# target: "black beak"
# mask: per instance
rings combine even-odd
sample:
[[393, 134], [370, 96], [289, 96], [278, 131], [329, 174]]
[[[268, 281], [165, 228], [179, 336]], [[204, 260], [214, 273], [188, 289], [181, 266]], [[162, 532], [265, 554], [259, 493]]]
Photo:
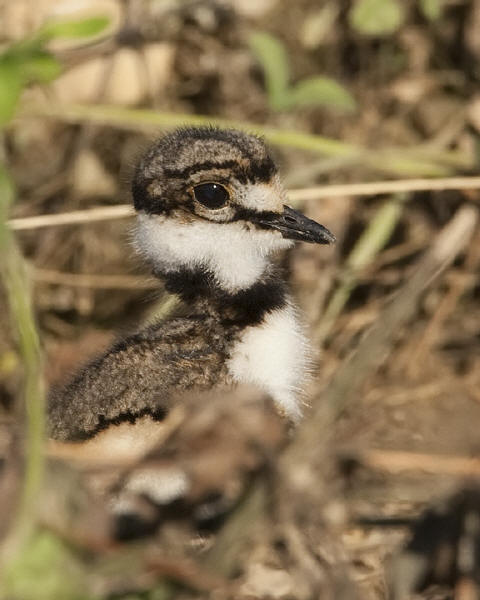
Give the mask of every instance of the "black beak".
[[283, 237], [289, 239], [321, 244], [330, 244], [336, 241], [335, 236], [326, 228], [322, 225], [306, 217], [302, 214], [289, 207], [284, 205], [284, 210], [282, 214], [270, 213], [258, 221], [264, 228], [271, 228], [280, 231]]

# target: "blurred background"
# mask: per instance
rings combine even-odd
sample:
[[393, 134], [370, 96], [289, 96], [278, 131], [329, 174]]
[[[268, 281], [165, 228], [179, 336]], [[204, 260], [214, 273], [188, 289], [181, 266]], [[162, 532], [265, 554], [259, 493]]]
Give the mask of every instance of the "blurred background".
[[[314, 411], [323, 402], [334, 408], [324, 468], [317, 479], [331, 505], [349, 574], [365, 598], [386, 599], [385, 561], [408, 536], [408, 528], [355, 525], [345, 514], [375, 519], [415, 517], [428, 502], [456, 489], [471, 467], [445, 466], [442, 459], [477, 457], [480, 447], [480, 358], [478, 181], [434, 187], [439, 178], [474, 176], [478, 172], [480, 117], [480, 0], [38, 0], [0, 1], [0, 105], [2, 218], [8, 216], [26, 266], [25, 290], [31, 290], [47, 386], [66, 380], [83, 362], [103, 351], [118, 335], [133, 330], [148, 319], [165, 317], [174, 304], [134, 254], [130, 244], [131, 217], [85, 215], [79, 224], [67, 216], [61, 225], [50, 216], [130, 203], [130, 173], [142, 152], [163, 130], [183, 124], [225, 123], [264, 135], [275, 152], [292, 204], [336, 233], [338, 241], [334, 248], [298, 246], [282, 260], [320, 358], [310, 396]], [[5, 286], [0, 292], [0, 412], [7, 423], [25, 384], [25, 361]], [[275, 578], [260, 561], [248, 571], [235, 597], [316, 598], [296, 586], [294, 577]], [[399, 480], [395, 460], [406, 451], [426, 461]], [[360, 476], [334, 468], [340, 456], [363, 463]], [[467, 599], [454, 585], [423, 597]], [[379, 182], [380, 188], [328, 188], [324, 186]], [[394, 194], [381, 185], [386, 181], [400, 182]], [[370, 450], [375, 453], [366, 468], [362, 460]], [[44, 214], [41, 223], [27, 218]], [[434, 468], [427, 460], [440, 457]]]

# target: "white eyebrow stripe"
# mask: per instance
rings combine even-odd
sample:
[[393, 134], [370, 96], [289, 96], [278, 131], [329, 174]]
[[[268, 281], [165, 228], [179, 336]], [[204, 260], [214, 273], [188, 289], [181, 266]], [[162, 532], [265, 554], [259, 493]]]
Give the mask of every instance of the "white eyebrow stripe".
[[285, 194], [277, 178], [275, 178], [269, 183], [262, 183], [248, 184], [243, 187], [241, 198], [238, 199], [239, 204], [246, 208], [258, 211], [264, 211], [281, 212], [286, 201]]

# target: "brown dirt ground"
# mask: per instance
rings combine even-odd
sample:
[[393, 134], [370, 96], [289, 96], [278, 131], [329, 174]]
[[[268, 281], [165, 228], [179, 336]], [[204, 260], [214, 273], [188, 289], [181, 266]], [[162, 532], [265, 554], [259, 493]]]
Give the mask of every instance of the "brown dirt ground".
[[[404, 25], [388, 36], [367, 38], [351, 30], [346, 16], [351, 2], [259, 1], [255, 16], [239, 1], [233, 10], [215, 2], [188, 2], [158, 16], [151, 2], [133, 2], [134, 28], [140, 33], [140, 45], [158, 44], [153, 99], [140, 83], [130, 105], [221, 116], [318, 133], [371, 147], [412, 146], [428, 142], [475, 156], [479, 124], [477, 91], [479, 47], [472, 32], [480, 16], [479, 0], [447, 2], [439, 23], [428, 23], [414, 2], [405, 2], [407, 16]], [[414, 317], [400, 329], [381, 365], [374, 367], [334, 427], [332, 454], [377, 449], [415, 452], [435, 455], [477, 457], [480, 449], [480, 331], [478, 261], [480, 238], [476, 235], [442, 280], [423, 295]], [[34, 299], [45, 353], [47, 380], [56, 383], [100, 351], [119, 333], [132, 329], [162, 304], [162, 290], [110, 289], [45, 282], [45, 271], [57, 273], [148, 276], [128, 246], [128, 223], [116, 222], [77, 227], [51, 228], [18, 234], [24, 253], [34, 268]], [[148, 137], [99, 126], [66, 124], [38, 119], [20, 119], [7, 136], [8, 163], [19, 190], [14, 216], [53, 213], [125, 201], [130, 168]], [[390, 297], [409, 278], [421, 254], [462, 203], [478, 201], [478, 193], [413, 194], [384, 252], [364, 273], [329, 335], [320, 363], [315, 396], [320, 403], [323, 389]], [[405, 528], [351, 525], [361, 516], [416, 516], [423, 507], [461, 485], [462, 477], [423, 473], [387, 473], [363, 466], [350, 483], [342, 482], [342, 491], [351, 519], [341, 532], [352, 574], [366, 598], [385, 599], [385, 561], [408, 535]], [[313, 332], [339, 279], [346, 259], [362, 229], [385, 199], [377, 197], [308, 202], [303, 210], [326, 223], [340, 239], [335, 250], [299, 247], [286, 260], [295, 292]], [[261, 71], [246, 47], [246, 34], [251, 29], [268, 30], [286, 43], [294, 80], [323, 72], [344, 82], [357, 99], [360, 108], [352, 115], [343, 115], [319, 108], [276, 114], [268, 108]], [[398, 177], [367, 165], [330, 161], [290, 149], [278, 150], [285, 180], [299, 187], [330, 183]], [[0, 399], [7, 412], [22, 379], [8, 319], [0, 317]], [[119, 81], [129, 60], [119, 58], [121, 39], [64, 55], [67, 61], [89, 64], [100, 55], [115, 62]], [[329, 31], [305, 42], [307, 24], [330, 10], [337, 14]], [[260, 562], [249, 570], [253, 588], [242, 588], [246, 597], [259, 597], [264, 574]], [[293, 597], [289, 581], [277, 581], [278, 590], [288, 590], [271, 597]], [[0, 7], [12, 19], [20, 19], [5, 2]], [[31, 93], [62, 96], [58, 89]], [[106, 97], [115, 101], [115, 86], [112, 82]], [[450, 592], [438, 592], [438, 598], [453, 598]], [[401, 247], [398, 257], [387, 254]], [[95, 100], [103, 102], [102, 89]]]

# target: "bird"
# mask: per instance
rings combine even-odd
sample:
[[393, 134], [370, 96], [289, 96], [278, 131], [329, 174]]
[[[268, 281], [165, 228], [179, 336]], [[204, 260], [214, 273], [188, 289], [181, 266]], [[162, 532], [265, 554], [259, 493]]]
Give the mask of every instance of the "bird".
[[[49, 396], [47, 414], [50, 439], [62, 442], [93, 442], [107, 432], [123, 432], [129, 445], [128, 430], [140, 423], [149, 424], [145, 431], [152, 432], [173, 406], [179, 392], [214, 390], [218, 386], [252, 385], [272, 398], [279, 412], [294, 424], [301, 418], [303, 390], [311, 359], [311, 348], [283, 275], [276, 265], [275, 255], [290, 248], [297, 241], [330, 245], [336, 238], [327, 228], [289, 207], [275, 160], [262, 138], [237, 130], [207, 126], [179, 128], [162, 136], [149, 148], [136, 166], [131, 187], [136, 217], [132, 244], [155, 276], [163, 280], [166, 290], [180, 298], [182, 305], [180, 312], [161, 322], [153, 323], [117, 341], [103, 354], [85, 366], [64, 386], [53, 390]], [[141, 433], [140, 438], [145, 442], [151, 433]]]

